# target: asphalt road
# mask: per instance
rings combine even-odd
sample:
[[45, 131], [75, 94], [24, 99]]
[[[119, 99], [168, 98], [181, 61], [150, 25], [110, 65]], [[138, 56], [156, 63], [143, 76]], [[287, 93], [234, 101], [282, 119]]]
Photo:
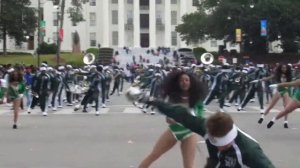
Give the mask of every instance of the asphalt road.
[[[37, 107], [30, 116], [25, 112], [21, 112], [19, 129], [15, 130], [12, 129], [12, 111], [5, 105], [0, 105], [0, 168], [136, 168], [140, 162], [151, 150], [159, 136], [167, 127], [164, 116], [157, 114], [153, 116], [141, 113], [140, 109], [133, 106], [122, 96], [112, 96], [107, 108], [100, 109], [101, 115], [97, 117], [91, 109], [89, 113], [73, 112], [72, 108], [66, 107], [56, 112], [49, 112], [49, 116], [43, 117]], [[247, 112], [236, 112], [235, 107], [225, 108], [226, 111], [231, 114], [239, 127], [252, 136], [258, 141], [265, 152], [277, 168], [299, 168], [300, 162], [300, 149], [299, 145], [300, 135], [300, 112], [295, 112], [289, 116], [290, 129], [283, 129], [283, 121], [279, 121], [270, 129], [265, 128], [267, 123], [281, 108], [281, 102], [272, 112], [261, 125], [257, 124], [259, 116], [258, 103], [251, 103], [246, 108]], [[178, 144], [153, 164], [152, 168], [182, 168], [182, 163], [180, 151], [180, 147]], [[198, 150], [196, 158], [196, 167], [203, 167], [207, 154], [205, 146], [201, 137], [199, 137]], [[207, 111], [206, 115], [209, 115], [218, 109], [215, 100], [211, 105], [207, 106]]]

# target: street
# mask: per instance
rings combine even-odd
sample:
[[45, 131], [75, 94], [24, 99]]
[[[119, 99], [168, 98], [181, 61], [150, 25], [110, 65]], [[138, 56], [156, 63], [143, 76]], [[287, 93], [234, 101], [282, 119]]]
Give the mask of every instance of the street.
[[[71, 107], [66, 107], [54, 113], [50, 109], [48, 117], [43, 117], [37, 107], [29, 116], [25, 111], [21, 113], [20, 120], [20, 124], [17, 130], [12, 130], [12, 111], [5, 105], [0, 105], [0, 168], [7, 168], [100, 168], [136, 168], [140, 162], [151, 150], [159, 136], [167, 127], [164, 116], [158, 113], [152, 117], [150, 114], [143, 114], [139, 108], [135, 107], [125, 99], [124, 95], [111, 97], [111, 101], [107, 104], [108, 108], [102, 108], [98, 117], [94, 113], [91, 109], [90, 113], [74, 112]], [[258, 103], [250, 103], [246, 108], [247, 112], [236, 112], [235, 107], [225, 108], [227, 112], [231, 113], [240, 129], [246, 132], [255, 138], [276, 167], [283, 168], [297, 168], [300, 164], [300, 151], [298, 145], [300, 137], [299, 131], [300, 123], [300, 112], [295, 112], [290, 115], [289, 125], [289, 129], [283, 129], [283, 121], [279, 121], [270, 129], [266, 129], [267, 122], [273, 117], [275, 113], [270, 114], [261, 125], [257, 124], [259, 117]], [[182, 167], [182, 163], [180, 150], [180, 146], [176, 145], [175, 147], [165, 154], [153, 164], [153, 168], [178, 168]], [[207, 156], [206, 148], [203, 139], [199, 137], [196, 160], [196, 167], [203, 167]], [[207, 106], [206, 116], [217, 110], [217, 104], [214, 100], [211, 105]], [[280, 102], [276, 107], [277, 111], [282, 108]]]

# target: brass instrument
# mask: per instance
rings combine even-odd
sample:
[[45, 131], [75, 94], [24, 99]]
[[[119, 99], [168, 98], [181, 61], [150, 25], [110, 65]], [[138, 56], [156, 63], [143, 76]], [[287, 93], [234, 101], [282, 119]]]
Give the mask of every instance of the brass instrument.
[[84, 55], [83, 60], [84, 64], [89, 65], [94, 63], [95, 61], [95, 55], [92, 53], [86, 53], [88, 54]]
[[206, 65], [212, 64], [214, 60], [214, 56], [210, 53], [203, 53], [200, 58], [201, 62]]

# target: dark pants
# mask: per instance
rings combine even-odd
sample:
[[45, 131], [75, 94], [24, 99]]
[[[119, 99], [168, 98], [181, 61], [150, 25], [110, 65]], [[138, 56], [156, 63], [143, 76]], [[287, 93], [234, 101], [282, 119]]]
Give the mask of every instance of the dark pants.
[[121, 83], [117, 82], [114, 82], [113, 90], [112, 91], [110, 95], [113, 95], [116, 90], [118, 91], [118, 95], [119, 93], [119, 84]]
[[72, 102], [72, 93], [70, 91], [66, 91], [67, 102], [71, 104]]
[[257, 92], [258, 100], [259, 100], [260, 108], [263, 109], [263, 91], [261, 90], [256, 90], [258, 89], [253, 86], [255, 85], [251, 85], [247, 94], [246, 95], [246, 96], [242, 102], [241, 104], [241, 108], [244, 108], [251, 99], [255, 96], [255, 92]]
[[47, 101], [48, 97], [48, 94], [46, 93], [42, 93], [39, 95], [39, 99], [40, 107], [43, 113], [44, 111], [45, 113]]
[[244, 99], [245, 95], [245, 88], [241, 88], [239, 89], [238, 89], [234, 91], [232, 97], [230, 98], [229, 103], [232, 103], [233, 101], [237, 101], [238, 97], [240, 100], [240, 102]]

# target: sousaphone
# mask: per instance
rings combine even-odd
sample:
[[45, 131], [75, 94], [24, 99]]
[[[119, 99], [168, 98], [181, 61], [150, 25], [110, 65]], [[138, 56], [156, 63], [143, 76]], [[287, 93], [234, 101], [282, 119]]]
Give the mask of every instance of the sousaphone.
[[201, 62], [206, 65], [212, 64], [214, 60], [214, 56], [210, 53], [203, 53], [200, 58]]
[[89, 65], [94, 63], [95, 61], [95, 55], [92, 53], [86, 53], [88, 54], [84, 55], [83, 60], [84, 64]]

